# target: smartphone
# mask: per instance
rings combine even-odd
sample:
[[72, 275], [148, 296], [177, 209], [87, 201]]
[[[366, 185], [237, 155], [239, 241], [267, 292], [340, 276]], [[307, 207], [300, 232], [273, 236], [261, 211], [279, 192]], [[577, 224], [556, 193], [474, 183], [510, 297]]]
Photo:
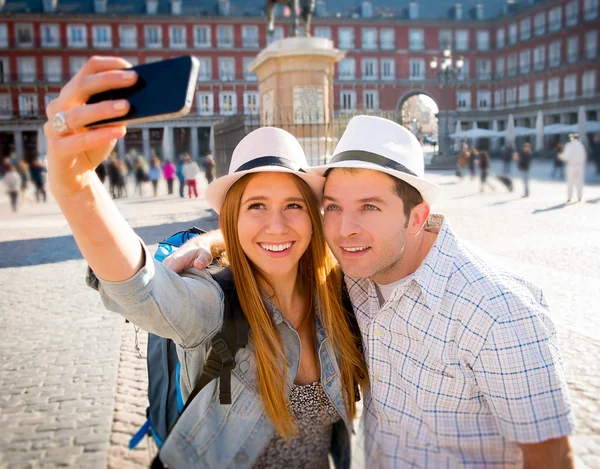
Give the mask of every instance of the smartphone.
[[87, 126], [91, 128], [119, 123], [136, 124], [173, 119], [187, 115], [191, 108], [198, 74], [199, 62], [194, 56], [183, 56], [167, 60], [136, 66], [131, 69], [136, 71], [138, 76], [136, 84], [130, 87], [105, 91], [94, 95], [86, 103], [93, 104], [108, 100], [127, 99], [130, 104], [130, 110], [126, 115], [116, 118], [107, 119], [92, 123]]

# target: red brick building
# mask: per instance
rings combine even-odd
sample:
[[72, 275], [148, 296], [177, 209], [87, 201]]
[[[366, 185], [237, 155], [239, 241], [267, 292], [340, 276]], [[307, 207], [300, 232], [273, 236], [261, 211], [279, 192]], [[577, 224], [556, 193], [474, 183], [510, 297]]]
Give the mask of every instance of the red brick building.
[[[336, 111], [400, 110], [406, 98], [423, 92], [438, 103], [440, 140], [443, 146], [445, 133], [454, 131], [457, 119], [465, 129], [476, 122], [479, 128], [504, 128], [509, 113], [515, 116], [517, 125], [533, 127], [538, 109], [543, 111], [545, 123], [576, 123], [578, 106], [585, 104], [589, 119], [597, 120], [600, 109], [598, 57], [599, 0], [552, 0], [502, 5], [497, 1], [470, 5], [438, 0], [404, 3], [399, 11], [365, 2], [355, 8], [325, 12], [319, 3], [311, 34], [332, 39], [336, 47], [347, 51], [346, 57], [337, 65], [335, 80]], [[22, 1], [0, 0], [0, 156], [13, 154], [29, 159], [45, 149], [41, 133], [46, 105], [90, 55], [120, 55], [136, 65], [189, 53], [197, 57], [201, 64], [194, 107], [188, 117], [159, 126], [150, 124], [131, 129], [118, 148], [121, 155], [132, 148], [148, 157], [153, 150], [162, 155], [190, 151], [195, 157], [208, 153], [210, 126], [225, 115], [258, 112], [260, 104], [255, 78], [246, 66], [269, 42], [266, 32], [266, 20], [253, 0], [254, 10], [236, 10], [228, 1], [183, 0], [66, 0]], [[464, 68], [446, 84], [430, 62], [450, 46], [454, 58], [464, 57]], [[290, 28], [288, 18], [278, 18], [275, 39], [285, 36]]]

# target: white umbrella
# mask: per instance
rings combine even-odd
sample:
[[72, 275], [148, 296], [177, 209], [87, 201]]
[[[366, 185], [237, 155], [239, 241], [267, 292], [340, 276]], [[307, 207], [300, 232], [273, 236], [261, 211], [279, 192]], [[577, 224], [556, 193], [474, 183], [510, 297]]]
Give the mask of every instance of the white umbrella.
[[174, 155], [173, 154], [173, 128], [165, 125], [163, 133], [162, 150], [163, 154], [162, 156], [163, 160], [169, 159], [173, 160]]
[[584, 146], [588, 147], [587, 131], [586, 126], [586, 115], [585, 106], [579, 106], [578, 115], [578, 128], [579, 138], [580, 142], [584, 144]]
[[464, 131], [457, 132], [450, 135], [451, 138], [471, 139], [499, 137], [503, 133], [486, 129], [475, 128]]
[[505, 132], [506, 140], [507, 144], [509, 141], [514, 149], [515, 146], [515, 140], [516, 136], [515, 133], [515, 129], [514, 116], [511, 114], [509, 114], [508, 119], [507, 126]]
[[[492, 150], [498, 148], [499, 141], [498, 137], [493, 137], [492, 140], [492, 147], [491, 145]], [[499, 133], [498, 130], [498, 121], [496, 120], [494, 120], [492, 124], [492, 131]]]
[[541, 110], [537, 112], [536, 123], [536, 142], [535, 151], [542, 151], [544, 148], [544, 133], [543, 118], [543, 114]]
[[[477, 121], [473, 121], [471, 130], [475, 131], [479, 129], [478, 128]], [[477, 148], [478, 146], [478, 139], [477, 137], [473, 137], [473, 147]]]
[[586, 121], [586, 130], [589, 134], [590, 133], [600, 132], [600, 122], [596, 121]]
[[209, 136], [209, 153], [214, 156], [215, 146], [214, 131], [214, 127], [215, 126], [211, 125]]
[[[459, 152], [463, 149], [460, 148], [460, 139], [458, 138], [456, 138], [454, 143], [454, 147], [455, 151]], [[457, 120], [455, 129], [455, 133], [461, 132], [462, 130], [462, 126], [460, 120]]]
[[574, 131], [574, 127], [564, 124], [557, 123], [544, 126], [544, 134], [547, 135], [566, 134], [570, 133]]
[[45, 135], [43, 129], [44, 128], [39, 128], [37, 132], [37, 150], [38, 156], [45, 155], [46, 153], [46, 142]]
[[[536, 129], [525, 127], [517, 126], [512, 129], [512, 131], [515, 137], [529, 136], [536, 135]], [[502, 132], [501, 133], [506, 137], [508, 133], [508, 129]]]

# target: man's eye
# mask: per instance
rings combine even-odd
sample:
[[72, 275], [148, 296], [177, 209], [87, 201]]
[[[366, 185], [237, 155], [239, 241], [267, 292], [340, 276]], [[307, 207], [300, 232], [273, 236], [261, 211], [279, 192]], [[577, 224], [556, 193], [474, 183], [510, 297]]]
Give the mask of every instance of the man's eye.
[[365, 210], [370, 211], [378, 211], [379, 209], [375, 206], [370, 204], [366, 204], [364, 207]]
[[332, 204], [325, 207], [325, 211], [334, 211], [339, 209], [340, 208], [336, 205]]

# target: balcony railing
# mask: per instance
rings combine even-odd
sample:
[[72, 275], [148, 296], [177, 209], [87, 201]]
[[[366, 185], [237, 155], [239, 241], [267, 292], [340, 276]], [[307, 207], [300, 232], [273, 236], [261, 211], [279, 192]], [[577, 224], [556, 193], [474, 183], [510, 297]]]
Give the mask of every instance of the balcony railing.
[[545, 66], [545, 61], [538, 61], [534, 62], [534, 69], [535, 71], [539, 71], [544, 70]]
[[504, 78], [504, 71], [497, 71], [494, 76], [495, 76], [496, 79], [500, 79]]
[[549, 102], [554, 102], [558, 101], [559, 97], [559, 95], [557, 94], [549, 94], [547, 98]]
[[551, 57], [549, 60], [549, 66], [552, 67], [558, 67], [560, 64], [560, 58], [558, 57]]
[[577, 24], [579, 19], [578, 15], [577, 14], [573, 14], [566, 17], [566, 26], [572, 26]]
[[517, 72], [517, 68], [515, 67], [510, 67], [508, 70], [508, 76], [516, 76]]
[[409, 49], [412, 50], [424, 50], [425, 48], [425, 46], [423, 42], [419, 41], [411, 41], [409, 44]]
[[520, 72], [521, 74], [525, 74], [530, 73], [531, 68], [529, 63], [525, 65], [521, 65], [520, 68]]
[[382, 41], [381, 44], [381, 49], [384, 50], [394, 50], [396, 47], [394, 42], [390, 41]]
[[597, 48], [596, 46], [592, 46], [590, 47], [586, 47], [586, 57], [587, 59], [591, 59], [596, 58], [597, 54]]
[[570, 63], [575, 63], [577, 62], [579, 58], [579, 54], [575, 52], [570, 52], [572, 53], [567, 54], [567, 62]]
[[595, 89], [583, 89], [582, 94], [583, 97], [592, 97], [596, 95], [596, 93]]
[[478, 72], [477, 76], [478, 80], [491, 80], [492, 76], [491, 77], [491, 73], [486, 71], [487, 72]]
[[543, 25], [539, 25], [535, 27], [535, 36], [541, 36], [545, 34], [546, 32], [546, 26], [545, 24]]
[[598, 16], [598, 9], [596, 8], [592, 8], [584, 10], [584, 19], [587, 20], [592, 20], [597, 18]]
[[562, 23], [561, 25], [562, 21], [560, 20], [555, 20], [549, 23], [549, 30], [552, 31], [557, 31], [561, 29]]

